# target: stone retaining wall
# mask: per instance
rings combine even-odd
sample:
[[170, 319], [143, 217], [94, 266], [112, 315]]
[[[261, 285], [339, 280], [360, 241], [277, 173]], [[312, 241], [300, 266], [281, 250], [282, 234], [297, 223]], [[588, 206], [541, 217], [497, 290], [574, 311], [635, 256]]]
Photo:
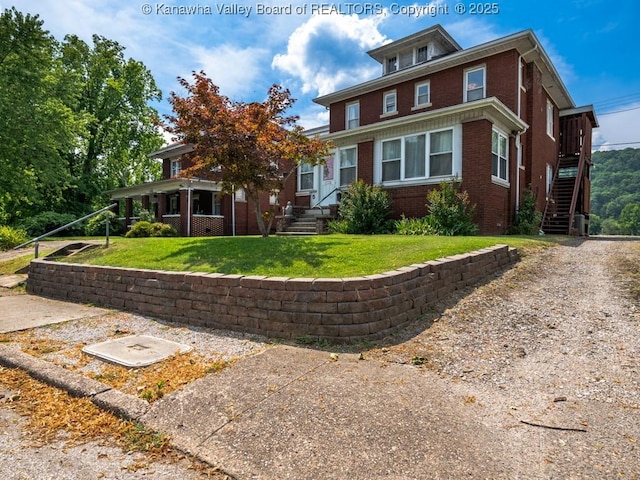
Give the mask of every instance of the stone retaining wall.
[[517, 260], [518, 252], [505, 246], [496, 246], [469, 253], [409, 266], [381, 274], [350, 278], [289, 278], [143, 270], [62, 263], [38, 259], [31, 261], [27, 287], [29, 293], [77, 302], [86, 302], [186, 324], [247, 332], [282, 338], [293, 338], [306, 336], [340, 342], [378, 339], [416, 319], [438, 300], [456, 290], [473, 284]]

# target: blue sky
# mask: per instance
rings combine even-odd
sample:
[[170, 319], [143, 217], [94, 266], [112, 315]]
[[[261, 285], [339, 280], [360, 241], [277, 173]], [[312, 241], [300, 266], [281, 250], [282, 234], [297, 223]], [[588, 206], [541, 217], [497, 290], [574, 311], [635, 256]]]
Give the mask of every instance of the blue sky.
[[[525, 2], [518, 0], [499, 0], [488, 14], [470, 13], [476, 2], [443, 0], [430, 2], [343, 2], [280, 0], [226, 2], [215, 0], [171, 0], [164, 2], [136, 0], [0, 0], [0, 8], [16, 7], [20, 11], [40, 15], [46, 29], [60, 40], [67, 34], [75, 34], [89, 42], [94, 33], [117, 41], [126, 48], [126, 55], [142, 62], [150, 69], [163, 93], [163, 101], [154, 105], [162, 115], [171, 112], [167, 99], [171, 91], [182, 93], [175, 77], [190, 77], [192, 71], [204, 70], [229, 98], [245, 101], [263, 100], [270, 84], [279, 83], [290, 89], [297, 102], [292, 113], [299, 115], [302, 127], [311, 128], [328, 122], [327, 111], [311, 101], [315, 97], [379, 76], [382, 69], [366, 52], [385, 43], [439, 23], [465, 48], [527, 29], [534, 31], [562, 77], [577, 106], [594, 104], [601, 125], [593, 139], [597, 149], [640, 147], [640, 57], [634, 47], [640, 4], [637, 0], [564, 0]], [[415, 14], [418, 9], [408, 7], [420, 7], [424, 13], [435, 12], [435, 16]], [[465, 5], [465, 13], [456, 13], [457, 4]]]

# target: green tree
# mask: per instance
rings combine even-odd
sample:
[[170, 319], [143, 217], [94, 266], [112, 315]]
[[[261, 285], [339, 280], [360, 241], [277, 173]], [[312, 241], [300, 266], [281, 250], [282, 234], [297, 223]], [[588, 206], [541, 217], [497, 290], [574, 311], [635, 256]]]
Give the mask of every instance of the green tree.
[[147, 154], [161, 147], [162, 139], [158, 129], [159, 121], [156, 110], [149, 106], [149, 102], [161, 99], [161, 94], [150, 72], [141, 62], [124, 58], [124, 48], [116, 42], [97, 35], [93, 35], [93, 43], [91, 47], [74, 35], [68, 35], [62, 45], [62, 62], [67, 72], [74, 78], [79, 95], [72, 106], [75, 113], [82, 120], [85, 127], [81, 137], [80, 148], [68, 154], [70, 172], [75, 181], [70, 189], [68, 197], [69, 207], [77, 210], [79, 205], [96, 204], [103, 191], [158, 179], [161, 173], [161, 165], [155, 160], [148, 158]]
[[43, 22], [36, 16], [24, 15], [13, 8], [0, 15], [0, 169], [3, 173], [0, 177], [0, 223], [12, 223], [16, 220], [44, 210], [53, 210], [61, 206], [63, 193], [70, 180], [69, 170], [66, 166], [65, 154], [78, 146], [78, 133], [81, 127], [68, 105], [72, 95], [66, 86], [69, 80], [57, 58], [57, 43], [43, 28]]
[[318, 139], [312, 139], [305, 136], [301, 127], [296, 125], [297, 117], [287, 116], [286, 112], [294, 103], [289, 91], [277, 85], [272, 86], [265, 101], [248, 103], [231, 100], [220, 94], [219, 88], [202, 72], [193, 74], [194, 84], [179, 77], [180, 84], [188, 92], [185, 98], [172, 93], [170, 99], [175, 114], [166, 118], [172, 123], [167, 129], [176, 135], [180, 141], [193, 145], [193, 167], [184, 170], [182, 174], [208, 176], [212, 169], [220, 169], [222, 189], [229, 194], [235, 188], [243, 188], [254, 209], [261, 234], [268, 237], [276, 206], [270, 205], [266, 211], [261, 204], [261, 193], [276, 194], [282, 190], [288, 178], [295, 173], [297, 166], [303, 162], [313, 165], [320, 164], [328, 153], [327, 145]]
[[619, 220], [619, 224], [623, 233], [630, 235], [640, 235], [640, 203], [629, 203], [622, 209]]

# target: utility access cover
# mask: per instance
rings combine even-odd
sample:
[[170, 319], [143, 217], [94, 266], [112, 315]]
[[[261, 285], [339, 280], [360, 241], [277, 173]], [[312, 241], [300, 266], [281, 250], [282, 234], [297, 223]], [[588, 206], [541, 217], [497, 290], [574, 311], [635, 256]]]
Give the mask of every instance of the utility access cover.
[[150, 336], [142, 335], [134, 335], [87, 346], [82, 349], [85, 353], [113, 362], [129, 367], [144, 367], [160, 361], [173, 355], [190, 351], [192, 347], [182, 344]]

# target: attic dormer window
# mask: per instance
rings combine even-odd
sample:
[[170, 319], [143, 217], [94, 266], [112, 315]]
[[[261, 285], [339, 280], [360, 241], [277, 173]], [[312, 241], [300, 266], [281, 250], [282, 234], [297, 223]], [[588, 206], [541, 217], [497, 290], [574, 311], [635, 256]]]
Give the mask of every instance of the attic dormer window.
[[419, 63], [424, 62], [428, 60], [428, 47], [426, 46], [422, 46], [424, 47], [419, 47], [416, 52], [416, 63]]
[[394, 56], [387, 59], [387, 65], [386, 72], [388, 73], [395, 72], [397, 69], [397, 57]]

